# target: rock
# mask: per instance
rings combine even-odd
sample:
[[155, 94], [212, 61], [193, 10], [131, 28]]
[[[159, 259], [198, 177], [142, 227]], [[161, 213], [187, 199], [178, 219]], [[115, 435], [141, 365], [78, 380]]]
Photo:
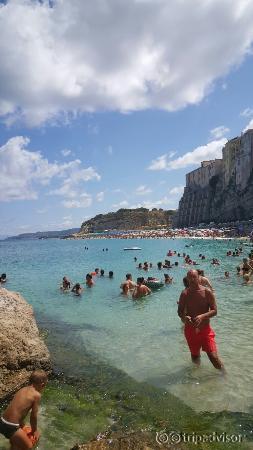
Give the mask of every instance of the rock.
[[151, 211], [147, 208], [125, 209], [121, 208], [116, 212], [111, 212], [107, 214], [100, 214], [82, 224], [80, 232], [75, 235], [80, 236], [84, 233], [102, 232], [106, 230], [131, 230], [152, 229], [162, 227], [171, 227], [172, 223], [172, 218], [175, 212], [172, 210], [166, 210], [153, 208]]
[[157, 449], [164, 450], [172, 449], [176, 450], [178, 447], [178, 450], [185, 448], [185, 445], [170, 445], [168, 442], [164, 444], [157, 444], [155, 437], [155, 433], [147, 432], [134, 432], [136, 433], [127, 434], [123, 436], [121, 435], [113, 434], [109, 437], [102, 439], [91, 441], [85, 444], [77, 445], [70, 450], [159, 450]]
[[33, 313], [32, 307], [24, 300], [20, 294], [8, 291], [9, 290], [0, 287], [0, 400], [2, 400], [10, 395], [27, 382], [32, 371], [39, 368], [51, 372], [51, 367], [50, 356], [48, 350], [39, 333]]

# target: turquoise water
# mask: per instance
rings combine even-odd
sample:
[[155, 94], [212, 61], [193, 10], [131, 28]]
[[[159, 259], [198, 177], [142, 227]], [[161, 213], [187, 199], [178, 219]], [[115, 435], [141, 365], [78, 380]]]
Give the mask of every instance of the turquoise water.
[[[242, 280], [235, 275], [237, 266], [242, 258], [226, 258], [226, 251], [239, 246], [238, 241], [206, 240], [144, 240], [98, 240], [80, 241], [52, 240], [0, 242], [0, 271], [7, 273], [9, 280], [6, 286], [9, 290], [19, 291], [34, 308], [37, 320], [43, 315], [52, 320], [59, 320], [77, 330], [78, 338], [75, 343], [80, 352], [85, 347], [101, 360], [133, 377], [136, 381], [145, 381], [154, 386], [161, 387], [181, 399], [196, 411], [226, 411], [252, 412], [253, 398], [252, 388], [253, 376], [252, 342], [253, 336], [253, 286], [243, 286]], [[179, 262], [180, 267], [169, 270], [157, 271], [156, 262], [166, 259], [166, 253], [170, 249], [188, 253], [199, 262], [198, 253], [206, 254], [206, 258], [199, 267], [204, 269], [215, 289], [218, 303], [218, 316], [212, 320], [220, 355], [227, 369], [227, 377], [223, 377], [213, 368], [204, 354], [200, 370], [192, 367], [187, 346], [183, 336], [181, 323], [177, 316], [177, 303], [182, 287], [182, 279], [187, 270], [183, 265], [182, 258], [173, 257], [168, 259]], [[132, 272], [134, 280], [145, 273], [135, 268], [134, 255], [139, 261], [152, 261], [155, 267], [147, 274], [162, 277], [164, 272], [169, 272], [174, 278], [174, 283], [137, 302], [121, 296], [119, 286], [127, 272]], [[107, 276], [109, 270], [114, 270], [114, 278], [95, 278], [95, 287], [85, 290], [81, 298], [59, 292], [59, 286], [62, 278], [65, 274], [74, 282], [83, 281], [86, 273], [92, 271], [96, 267], [103, 268]], [[134, 252], [124, 252], [123, 248], [128, 246], [139, 246], [143, 250]], [[211, 266], [210, 261], [213, 256], [221, 259], [221, 265], [217, 267]], [[224, 270], [229, 270], [232, 276], [228, 281], [224, 279]], [[244, 256], [248, 254], [249, 247], [244, 246]], [[185, 244], [193, 246], [186, 248]], [[103, 251], [107, 246], [108, 252]]]

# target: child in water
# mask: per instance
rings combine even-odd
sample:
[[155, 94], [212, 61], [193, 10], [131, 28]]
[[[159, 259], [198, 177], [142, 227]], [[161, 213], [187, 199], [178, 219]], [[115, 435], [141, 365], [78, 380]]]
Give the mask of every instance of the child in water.
[[[42, 370], [36, 370], [31, 374], [30, 381], [30, 385], [22, 388], [17, 392], [0, 419], [0, 433], [10, 440], [11, 445], [10, 450], [27, 450], [32, 448], [34, 444], [34, 441], [38, 441], [40, 434], [37, 428], [37, 421], [38, 409], [41, 397], [41, 394], [45, 387], [48, 380], [46, 372]], [[24, 420], [30, 410], [31, 438], [30, 440], [27, 434], [23, 429], [24, 425]]]

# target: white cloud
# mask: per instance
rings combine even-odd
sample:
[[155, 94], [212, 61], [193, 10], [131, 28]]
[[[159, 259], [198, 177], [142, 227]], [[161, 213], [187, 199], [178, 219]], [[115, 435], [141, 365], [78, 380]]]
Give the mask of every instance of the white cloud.
[[65, 157], [69, 156], [71, 154], [71, 150], [67, 149], [63, 149], [61, 152], [61, 154]]
[[86, 208], [92, 205], [92, 196], [86, 193], [82, 193], [79, 197], [78, 199], [68, 200], [64, 200], [62, 203], [64, 207], [69, 208]]
[[245, 117], [252, 117], [253, 115], [253, 109], [251, 108], [247, 108], [243, 110], [240, 114], [240, 116]]
[[148, 167], [149, 170], [163, 170], [167, 169], [168, 162], [169, 156], [166, 154], [164, 154], [151, 161], [151, 163]]
[[234, 66], [239, 64], [250, 50], [253, 37], [253, 2], [245, 0], [190, 0], [186, 1], [114, 0], [109, 1], [57, 0], [53, 2], [28, 0], [10, 0], [0, 6], [0, 116], [10, 125], [16, 120], [21, 119], [31, 126], [58, 119], [66, 121], [84, 111], [118, 110], [123, 112], [153, 108], [171, 111], [200, 102], [209, 91], [215, 81], [226, 74]]
[[64, 216], [62, 221], [62, 225], [63, 229], [64, 227], [68, 228], [72, 227], [73, 223], [73, 220], [71, 215], [67, 215], [69, 216]]
[[201, 162], [205, 160], [217, 159], [222, 157], [222, 149], [228, 140], [224, 138], [222, 139], [213, 141], [205, 145], [198, 147], [191, 152], [189, 152], [180, 157], [170, 161], [167, 155], [163, 155], [152, 161], [148, 169], [151, 170], [172, 170], [181, 169], [193, 165], [200, 165]]
[[124, 208], [129, 206], [129, 205], [128, 201], [124, 200], [116, 204], [113, 204], [112, 207], [114, 208]]
[[77, 159], [69, 162], [61, 164], [56, 162], [50, 163], [47, 159], [42, 156], [40, 152], [27, 150], [29, 139], [22, 136], [18, 136], [10, 139], [0, 149], [0, 166], [1, 170], [0, 183], [0, 201], [37, 199], [39, 184], [44, 186], [49, 185], [53, 178], [63, 179], [62, 187], [55, 190], [55, 194], [65, 195], [68, 197], [73, 197], [73, 193], [78, 185], [84, 182], [94, 179], [98, 180], [101, 178], [91, 166], [86, 169], [81, 167], [81, 161]]
[[102, 191], [98, 193], [97, 192], [96, 198], [98, 202], [102, 202], [104, 199], [104, 192]]
[[152, 192], [152, 190], [146, 186], [145, 185], [141, 185], [136, 189], [135, 194], [138, 195], [146, 195]]
[[223, 126], [219, 126], [211, 130], [210, 133], [213, 139], [219, 139], [227, 135], [227, 132], [228, 134], [230, 130], [229, 128], [222, 125]]
[[253, 119], [251, 119], [249, 123], [247, 125], [243, 131], [244, 132], [245, 132], [250, 129], [253, 129]]
[[107, 153], [110, 155], [114, 154], [113, 153], [113, 149], [111, 145], [110, 144], [107, 148]]
[[178, 195], [183, 193], [184, 191], [184, 186], [180, 185], [181, 186], [177, 186], [169, 190], [169, 194], [174, 195]]

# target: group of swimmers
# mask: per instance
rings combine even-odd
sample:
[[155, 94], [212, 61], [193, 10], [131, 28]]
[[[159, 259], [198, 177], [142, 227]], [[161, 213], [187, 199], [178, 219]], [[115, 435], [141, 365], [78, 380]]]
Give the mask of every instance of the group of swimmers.
[[[71, 292], [78, 296], [81, 295], [84, 289], [80, 284], [84, 284], [89, 288], [93, 287], [95, 283], [94, 284], [93, 276], [97, 276], [104, 277], [105, 273], [103, 269], [96, 268], [94, 272], [88, 273], [86, 275], [85, 279], [85, 283], [79, 283], [79, 282], [74, 284], [65, 276], [63, 277], [62, 282], [60, 289], [64, 292]], [[108, 278], [112, 279], [114, 275], [113, 271], [109, 271]]]

